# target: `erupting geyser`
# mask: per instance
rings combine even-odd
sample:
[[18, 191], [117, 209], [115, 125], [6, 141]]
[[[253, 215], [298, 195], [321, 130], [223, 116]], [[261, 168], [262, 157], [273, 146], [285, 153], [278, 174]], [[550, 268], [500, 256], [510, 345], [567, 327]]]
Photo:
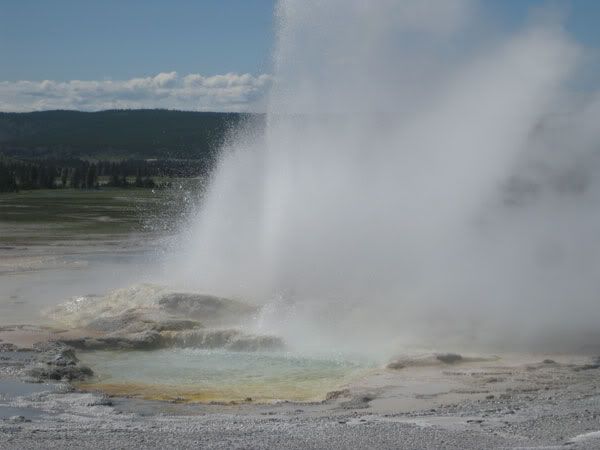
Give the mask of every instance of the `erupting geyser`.
[[486, 22], [485, 6], [466, 0], [381, 0], [372, 5], [362, 0], [282, 0], [277, 7], [278, 31], [274, 61], [275, 81], [269, 101], [265, 133], [248, 128], [234, 136], [224, 150], [200, 210], [185, 236], [186, 257], [181, 264], [185, 281], [213, 294], [241, 298], [265, 304], [258, 326], [284, 336], [291, 345], [301, 348], [327, 347], [386, 352], [403, 345], [466, 346], [545, 346], [578, 349], [598, 342], [600, 243], [599, 129], [596, 125], [600, 103], [594, 94], [587, 103], [571, 92], [585, 50], [574, 44], [555, 18], [541, 17], [509, 35], [495, 34]]

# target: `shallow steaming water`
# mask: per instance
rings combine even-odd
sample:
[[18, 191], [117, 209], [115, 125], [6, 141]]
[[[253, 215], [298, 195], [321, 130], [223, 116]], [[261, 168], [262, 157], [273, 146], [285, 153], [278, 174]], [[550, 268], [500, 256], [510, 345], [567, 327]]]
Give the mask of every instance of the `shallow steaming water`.
[[244, 401], [250, 397], [255, 403], [279, 400], [291, 400], [300, 401], [323, 400], [327, 392], [337, 389], [346, 383], [368, 373], [374, 367], [372, 362], [363, 358], [352, 358], [333, 355], [320, 357], [281, 353], [243, 353], [214, 350], [169, 349], [154, 351], [98, 351], [81, 354], [81, 360], [92, 367], [96, 374], [96, 380], [80, 385], [85, 388], [101, 389], [110, 393], [134, 395], [144, 398], [206, 402], [213, 401]]

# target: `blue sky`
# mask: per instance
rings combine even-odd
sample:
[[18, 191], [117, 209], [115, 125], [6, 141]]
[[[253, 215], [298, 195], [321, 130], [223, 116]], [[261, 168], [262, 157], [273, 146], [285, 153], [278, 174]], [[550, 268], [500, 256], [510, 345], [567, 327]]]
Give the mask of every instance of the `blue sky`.
[[583, 45], [600, 49], [600, 0], [483, 0], [483, 4], [493, 18], [497, 19], [501, 25], [510, 28], [516, 28], [528, 21], [532, 12], [544, 8], [553, 8], [564, 16], [564, 25], [570, 35]]
[[273, 39], [272, 32], [273, 0], [35, 0], [0, 0], [0, 80], [54, 80], [114, 78], [119, 79], [152, 75], [166, 71], [176, 71], [182, 73], [223, 74], [229, 72], [248, 73], [262, 73], [269, 70], [269, 56]]
[[[0, 0], [0, 82], [9, 94], [0, 94], [0, 110], [19, 108], [6, 98], [11, 92], [26, 92], [27, 98], [21, 109], [39, 109], [62, 106], [43, 94], [50, 91], [55, 98], [63, 96], [60, 83], [72, 80], [100, 81], [107, 80], [137, 80], [131, 84], [137, 89], [142, 85], [163, 88], [174, 83], [180, 87], [179, 98], [185, 98], [187, 88], [195, 83], [207, 92], [209, 88], [228, 89], [227, 96], [236, 100], [230, 104], [222, 106], [217, 98], [199, 97], [180, 104], [182, 108], [205, 109], [244, 109], [246, 103], [255, 101], [270, 87], [270, 54], [274, 43], [273, 12], [275, 0]], [[587, 47], [600, 48], [600, 0], [482, 0], [485, 12], [500, 29], [515, 29], [527, 21], [532, 8], [555, 6], [566, 15], [565, 26], [573, 37]], [[65, 107], [83, 108], [124, 107], [130, 104], [120, 98], [113, 85], [96, 88], [96, 99], [106, 90], [114, 89], [111, 101], [90, 103], [69, 91], [71, 96]], [[600, 71], [600, 64], [596, 63], [587, 78], [595, 78]], [[182, 78], [191, 73], [205, 78], [191, 80]], [[81, 85], [78, 92], [89, 89], [91, 85]], [[42, 80], [51, 80], [53, 84], [40, 85]], [[132, 96], [132, 87], [127, 85], [127, 95]], [[159, 101], [155, 106], [172, 107]]]

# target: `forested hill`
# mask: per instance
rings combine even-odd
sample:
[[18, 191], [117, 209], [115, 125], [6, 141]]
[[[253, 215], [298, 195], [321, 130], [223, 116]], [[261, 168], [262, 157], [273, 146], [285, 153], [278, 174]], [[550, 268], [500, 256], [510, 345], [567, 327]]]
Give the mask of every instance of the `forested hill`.
[[59, 110], [27, 113], [0, 113], [0, 154], [20, 158], [40, 158], [141, 159], [155, 158], [162, 159], [204, 159], [211, 156], [230, 130], [249, 120], [262, 123], [263, 115], [233, 113], [197, 112], [162, 110], [111, 110], [96, 112], [66, 111]]

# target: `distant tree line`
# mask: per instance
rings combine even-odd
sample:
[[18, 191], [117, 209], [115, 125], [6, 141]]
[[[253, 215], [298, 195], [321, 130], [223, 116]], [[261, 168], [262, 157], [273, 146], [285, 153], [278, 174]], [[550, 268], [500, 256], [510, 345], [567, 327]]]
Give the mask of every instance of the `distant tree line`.
[[204, 162], [192, 160], [133, 160], [112, 161], [106, 160], [90, 161], [79, 159], [38, 159], [22, 160], [0, 156], [0, 192], [14, 192], [20, 190], [68, 188], [83, 189], [96, 189], [102, 186], [115, 187], [133, 187], [146, 188], [163, 187], [168, 184], [168, 180], [155, 181], [155, 178], [194, 177], [206, 174], [209, 169]]
[[113, 110], [93, 112], [69, 111], [58, 110], [23, 113], [0, 112], [0, 153], [17, 158], [77, 158], [94, 160], [103, 159], [151, 158], [209, 160], [214, 157], [232, 131], [251, 123], [255, 131], [263, 129], [265, 121], [263, 114], [199, 112], [164, 110]]

